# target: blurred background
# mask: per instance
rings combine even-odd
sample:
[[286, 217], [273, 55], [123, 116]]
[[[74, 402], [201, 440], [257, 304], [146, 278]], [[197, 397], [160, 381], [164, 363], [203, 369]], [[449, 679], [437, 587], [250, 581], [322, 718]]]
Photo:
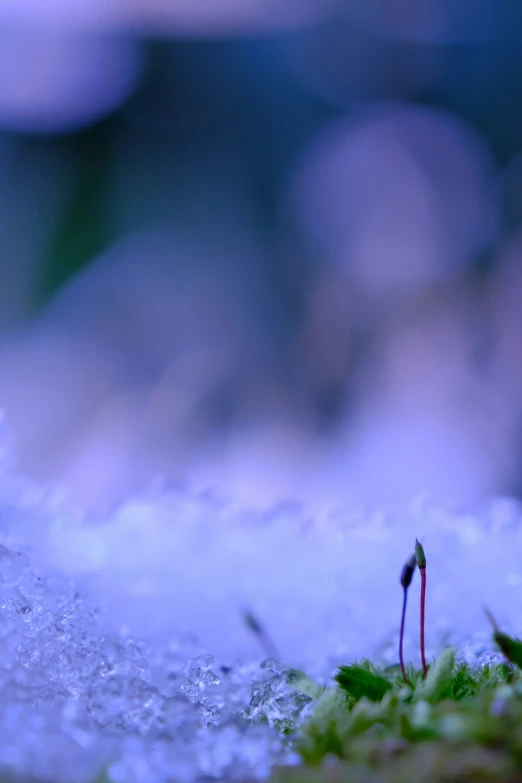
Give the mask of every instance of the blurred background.
[[19, 470], [40, 481], [60, 484], [88, 511], [101, 514], [155, 482], [187, 482], [190, 487], [260, 508], [292, 498], [312, 507], [404, 502], [421, 493], [439, 501], [473, 505], [492, 493], [522, 493], [522, 4], [517, 0], [96, 0], [11, 0], [0, 5], [0, 400], [15, 439]]

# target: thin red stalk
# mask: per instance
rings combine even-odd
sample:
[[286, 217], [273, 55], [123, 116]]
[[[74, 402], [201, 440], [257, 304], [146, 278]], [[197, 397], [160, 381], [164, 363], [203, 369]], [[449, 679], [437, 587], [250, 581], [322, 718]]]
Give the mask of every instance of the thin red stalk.
[[404, 590], [404, 594], [402, 612], [401, 624], [400, 631], [399, 654], [400, 666], [403, 679], [406, 685], [408, 682], [404, 665], [403, 652], [403, 642], [405, 622], [406, 609], [407, 601], [407, 589], [405, 586]]
[[420, 635], [421, 657], [424, 677], [426, 677], [428, 671], [425, 656], [425, 605], [426, 583], [426, 567], [420, 567], [421, 581], [421, 595], [420, 618]]

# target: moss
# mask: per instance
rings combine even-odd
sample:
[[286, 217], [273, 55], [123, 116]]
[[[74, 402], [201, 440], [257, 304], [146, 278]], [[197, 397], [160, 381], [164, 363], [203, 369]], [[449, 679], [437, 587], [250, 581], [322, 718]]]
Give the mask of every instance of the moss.
[[292, 742], [302, 761], [300, 765], [274, 770], [271, 783], [404, 783], [421, 780], [426, 783], [522, 783], [522, 642], [500, 631], [492, 616], [488, 613], [493, 625], [493, 641], [507, 659], [506, 663], [472, 666], [455, 660], [455, 650], [448, 649], [424, 671], [407, 666], [406, 683], [398, 666], [381, 669], [366, 660], [339, 667], [333, 687], [313, 690], [307, 677], [294, 678], [296, 691], [306, 682], [306, 692], [313, 700], [308, 717], [293, 735]]
[[[423, 680], [422, 671], [410, 672], [410, 685], [406, 686], [395, 672], [375, 673], [367, 660], [356, 666], [341, 667], [334, 687], [326, 689], [316, 700], [312, 714], [294, 737], [294, 746], [304, 763], [300, 766], [275, 770], [271, 783], [319, 783], [338, 782], [391, 783], [422, 779], [430, 783], [443, 783], [447, 781], [509, 783], [522, 780], [522, 677], [502, 664], [474, 668], [454, 661], [454, 650], [447, 650], [430, 669], [427, 679]], [[375, 678], [388, 684], [381, 698], [376, 700]], [[344, 676], [347, 670], [351, 673], [348, 682]], [[353, 690], [354, 672], [358, 687]], [[371, 673], [372, 677], [366, 680], [363, 674]]]
[[372, 701], [381, 701], [385, 694], [394, 687], [392, 683], [381, 673], [367, 661], [360, 665], [354, 664], [345, 666], [341, 666], [335, 678], [340, 687], [352, 698], [358, 700], [364, 696]]

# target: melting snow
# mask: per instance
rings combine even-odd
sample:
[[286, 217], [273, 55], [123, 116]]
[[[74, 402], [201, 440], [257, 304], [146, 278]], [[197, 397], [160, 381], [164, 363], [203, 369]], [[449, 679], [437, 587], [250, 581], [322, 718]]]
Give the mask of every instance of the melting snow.
[[[486, 602], [507, 632], [522, 628], [521, 509], [515, 501], [497, 499], [475, 516], [433, 508], [418, 501], [407, 508], [352, 514], [331, 511], [311, 520], [294, 504], [284, 504], [268, 513], [249, 513], [217, 498], [192, 496], [182, 489], [167, 486], [149, 491], [118, 509], [101, 524], [90, 523], [59, 494], [39, 487], [13, 473], [7, 444], [0, 452], [0, 769], [68, 783], [94, 780], [102, 769], [113, 783], [160, 783], [164, 780], [195, 781], [210, 777], [267, 777], [274, 762], [294, 760], [290, 739], [280, 731], [298, 723], [310, 700], [292, 690], [292, 667], [298, 666], [325, 683], [337, 665], [367, 654], [395, 663], [402, 594], [398, 576], [417, 536], [423, 541], [428, 561], [427, 638], [433, 655], [448, 641], [461, 644], [460, 655], [471, 662], [490, 652], [490, 635], [482, 606]], [[406, 646], [407, 655], [418, 662], [417, 624], [419, 579], [410, 590]]]

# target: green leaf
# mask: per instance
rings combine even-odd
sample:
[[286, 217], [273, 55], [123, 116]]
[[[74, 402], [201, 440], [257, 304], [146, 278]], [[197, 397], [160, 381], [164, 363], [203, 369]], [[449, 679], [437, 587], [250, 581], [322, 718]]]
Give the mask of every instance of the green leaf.
[[518, 639], [515, 639], [506, 634], [501, 632], [494, 617], [487, 607], [483, 607], [487, 616], [494, 629], [493, 639], [507, 659], [518, 667], [522, 669], [522, 641]]
[[326, 756], [331, 755], [342, 757], [351, 720], [351, 714], [348, 707], [346, 694], [338, 686], [337, 687], [326, 689], [317, 702], [313, 714], [306, 724], [301, 728], [301, 735], [296, 744], [296, 749], [300, 754], [305, 762], [312, 765], [320, 764]]
[[501, 651], [511, 663], [522, 669], [522, 641], [512, 637], [500, 631], [494, 631], [493, 638]]
[[299, 669], [291, 669], [286, 678], [289, 685], [297, 692], [305, 695], [314, 700], [317, 700], [325, 692], [326, 688], [325, 686], [321, 686]]
[[415, 692], [416, 699], [419, 698], [431, 703], [435, 703], [451, 696], [451, 689], [454, 676], [455, 648], [450, 648], [445, 650], [435, 663], [429, 669], [426, 679], [417, 688]]
[[377, 702], [381, 700], [388, 691], [392, 689], [392, 684], [385, 678], [363, 666], [358, 664], [353, 664], [340, 667], [335, 679], [338, 684], [348, 695], [357, 700], [365, 697], [371, 701]]

